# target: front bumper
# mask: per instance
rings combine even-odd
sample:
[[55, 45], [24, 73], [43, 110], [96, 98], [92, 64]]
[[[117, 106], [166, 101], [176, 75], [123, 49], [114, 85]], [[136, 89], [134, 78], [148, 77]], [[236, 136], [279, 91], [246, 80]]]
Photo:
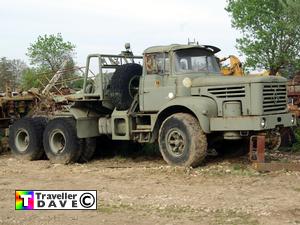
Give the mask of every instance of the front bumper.
[[[278, 127], [291, 127], [297, 124], [295, 115], [291, 113], [284, 113], [282, 114], [278, 114], [258, 116], [250, 116], [228, 117], [218, 117], [210, 118], [210, 130], [213, 131], [254, 131], [269, 130], [274, 129]], [[264, 119], [265, 126], [262, 126], [262, 122]]]

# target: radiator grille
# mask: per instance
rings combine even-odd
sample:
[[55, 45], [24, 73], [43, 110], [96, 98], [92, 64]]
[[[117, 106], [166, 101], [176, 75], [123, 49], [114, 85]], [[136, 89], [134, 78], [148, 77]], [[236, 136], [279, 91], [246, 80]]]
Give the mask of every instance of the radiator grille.
[[245, 97], [245, 87], [243, 86], [234, 86], [234, 87], [210, 88], [209, 87], [208, 92], [218, 98], [238, 98]]
[[284, 111], [287, 109], [287, 92], [286, 85], [284, 84], [276, 84], [268, 85], [270, 84], [265, 84], [263, 87], [263, 107], [264, 113], [271, 113], [275, 112]]

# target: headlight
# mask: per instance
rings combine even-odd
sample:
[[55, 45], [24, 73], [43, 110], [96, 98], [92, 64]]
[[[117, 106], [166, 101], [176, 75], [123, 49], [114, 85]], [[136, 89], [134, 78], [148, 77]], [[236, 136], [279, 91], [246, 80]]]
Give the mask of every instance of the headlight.
[[170, 99], [173, 99], [174, 97], [174, 93], [170, 92], [168, 95], [169, 100]]
[[184, 87], [189, 88], [192, 86], [192, 82], [190, 78], [186, 77], [187, 78], [184, 78], [182, 82]]
[[266, 119], [264, 118], [262, 118], [261, 123], [261, 127], [264, 128], [265, 128], [266, 124]]

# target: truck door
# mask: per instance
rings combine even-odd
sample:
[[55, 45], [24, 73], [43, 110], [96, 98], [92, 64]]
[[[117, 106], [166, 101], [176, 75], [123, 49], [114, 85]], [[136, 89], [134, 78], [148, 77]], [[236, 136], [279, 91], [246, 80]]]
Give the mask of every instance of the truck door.
[[170, 76], [170, 66], [169, 57], [167, 53], [152, 53], [148, 54], [145, 54], [144, 67], [146, 71], [144, 71], [144, 75], [141, 80], [142, 84], [140, 91], [140, 105], [141, 111], [157, 111], [166, 103], [171, 100], [173, 95], [175, 98], [176, 84], [176, 79]]

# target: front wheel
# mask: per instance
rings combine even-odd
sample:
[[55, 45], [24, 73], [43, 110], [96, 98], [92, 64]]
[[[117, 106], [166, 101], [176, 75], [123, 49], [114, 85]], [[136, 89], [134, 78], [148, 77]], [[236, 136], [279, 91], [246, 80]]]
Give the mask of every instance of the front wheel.
[[81, 154], [82, 149], [80, 146], [79, 140], [76, 133], [75, 122], [72, 118], [57, 118], [50, 121], [46, 127], [43, 137], [43, 141], [45, 152], [47, 156], [51, 162], [56, 163], [65, 164], [74, 163], [78, 161]]
[[199, 123], [197, 119], [193, 116], [189, 114], [185, 113], [176, 113], [167, 118], [163, 123], [160, 129], [159, 134], [159, 146], [161, 153], [163, 157], [166, 162], [172, 165], [186, 166], [190, 166], [194, 167], [199, 165], [205, 158], [207, 153], [207, 139], [205, 134], [201, 128]]

